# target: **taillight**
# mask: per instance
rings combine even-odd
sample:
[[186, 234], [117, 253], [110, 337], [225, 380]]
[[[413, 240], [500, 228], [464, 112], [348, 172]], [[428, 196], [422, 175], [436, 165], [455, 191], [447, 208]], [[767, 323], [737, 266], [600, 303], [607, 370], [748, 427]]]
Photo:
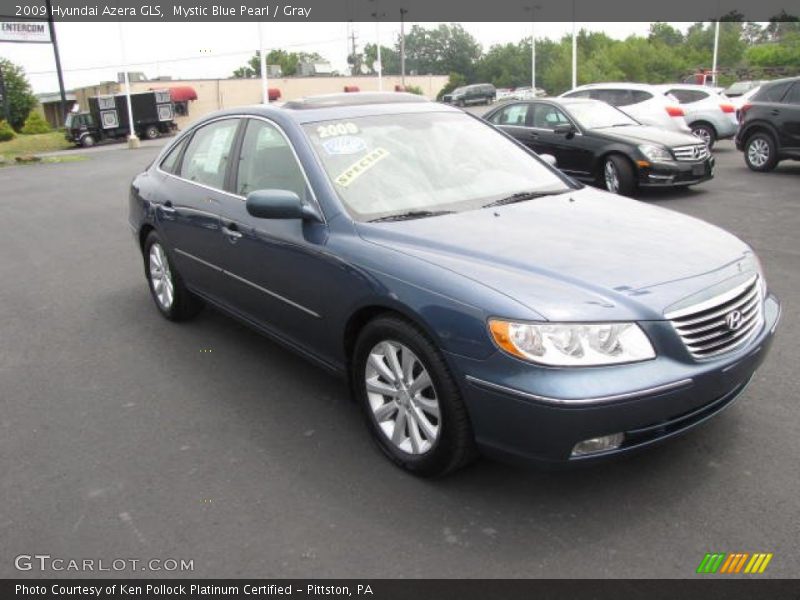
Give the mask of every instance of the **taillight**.
[[724, 103], [720, 104], [720, 109], [721, 109], [723, 113], [734, 113], [735, 111], [735, 107], [731, 104]]
[[684, 111], [680, 107], [672, 106], [666, 106], [666, 110], [670, 117], [682, 117], [685, 115]]
[[739, 110], [738, 115], [738, 120], [740, 124], [744, 121], [747, 111], [751, 109], [753, 105], [749, 103], [745, 103]]

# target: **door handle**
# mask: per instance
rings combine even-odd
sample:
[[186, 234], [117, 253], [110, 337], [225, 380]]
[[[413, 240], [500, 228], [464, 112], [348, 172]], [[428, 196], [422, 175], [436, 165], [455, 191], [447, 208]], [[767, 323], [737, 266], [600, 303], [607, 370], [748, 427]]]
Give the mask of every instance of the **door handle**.
[[177, 213], [177, 209], [174, 208], [171, 201], [169, 200], [160, 205], [162, 212], [167, 216], [172, 216]]
[[539, 138], [539, 134], [534, 132], [530, 132], [528, 135], [530, 139], [534, 139], [534, 140]]
[[230, 242], [234, 243], [240, 239], [243, 235], [238, 229], [237, 225], [234, 223], [227, 225], [223, 225], [222, 230], [223, 234], [228, 238]]
[[772, 109], [770, 112], [772, 116], [777, 116], [780, 114], [780, 110], [778, 109]]

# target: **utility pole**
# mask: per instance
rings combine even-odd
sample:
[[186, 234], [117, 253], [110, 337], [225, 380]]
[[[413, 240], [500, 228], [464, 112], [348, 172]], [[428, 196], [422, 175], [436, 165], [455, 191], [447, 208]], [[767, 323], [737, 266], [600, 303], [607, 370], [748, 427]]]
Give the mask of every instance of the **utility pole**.
[[382, 69], [381, 42], [380, 35], [380, 20], [381, 16], [380, 9], [380, 0], [375, 0], [376, 4], [376, 12], [372, 13], [372, 15], [376, 20], [376, 41], [377, 63], [376, 67], [378, 78], [378, 90], [383, 92]]
[[0, 64], [0, 97], [2, 97], [3, 105], [3, 111], [4, 119], [8, 124], [10, 120], [10, 109], [9, 100], [6, 91], [3, 73], [2, 68], [2, 64]]
[[64, 85], [63, 76], [57, 38], [52, 13], [51, 0], [45, 0], [50, 38], [53, 48], [60, 94], [61, 106], [59, 125], [63, 124], [65, 120], [67, 109], [66, 95]]
[[408, 12], [408, 10], [400, 7], [400, 22], [401, 26], [400, 51], [401, 73], [401, 85], [405, 90], [405, 44], [404, 21], [405, 16]]

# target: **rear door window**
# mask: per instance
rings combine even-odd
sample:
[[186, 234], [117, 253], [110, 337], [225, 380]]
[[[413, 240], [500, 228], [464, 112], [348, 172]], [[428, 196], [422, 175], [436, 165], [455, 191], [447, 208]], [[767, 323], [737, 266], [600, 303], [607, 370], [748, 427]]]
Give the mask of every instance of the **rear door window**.
[[698, 90], [674, 89], [666, 93], [673, 95], [678, 100], [680, 104], [688, 104], [700, 101], [704, 99], [708, 98], [708, 94]]
[[547, 104], [536, 104], [534, 110], [533, 126], [540, 129], [553, 130], [559, 125], [564, 124], [570, 124], [569, 120], [563, 112], [555, 106]]
[[783, 102], [795, 105], [800, 105], [800, 81], [794, 83], [794, 84], [786, 96], [784, 97]]
[[765, 86], [754, 96], [753, 100], [761, 102], [780, 102], [787, 91], [792, 82], [789, 81]]
[[181, 161], [180, 176], [188, 180], [220, 190], [224, 189], [225, 178], [233, 141], [240, 119], [224, 119], [199, 128], [194, 134]]
[[497, 125], [523, 126], [530, 125], [529, 115], [530, 113], [530, 105], [525, 102], [520, 104], [513, 104], [505, 107], [493, 115], [490, 119], [491, 122]]

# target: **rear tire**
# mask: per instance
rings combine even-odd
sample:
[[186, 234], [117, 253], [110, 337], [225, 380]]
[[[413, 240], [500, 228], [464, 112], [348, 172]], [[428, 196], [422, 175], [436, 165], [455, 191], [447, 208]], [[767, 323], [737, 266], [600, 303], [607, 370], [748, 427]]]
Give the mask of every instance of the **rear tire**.
[[180, 275], [174, 266], [165, 246], [160, 237], [155, 231], [151, 231], [145, 241], [143, 248], [144, 268], [150, 291], [157, 308], [164, 318], [174, 321], [181, 321], [190, 319], [197, 315], [203, 307], [203, 302], [186, 288]]
[[716, 143], [716, 132], [709, 124], [702, 123], [691, 124], [692, 134], [701, 139], [711, 151]]
[[767, 172], [773, 170], [778, 163], [777, 150], [777, 146], [773, 139], [769, 134], [762, 132], [757, 132], [747, 138], [744, 148], [744, 158], [747, 165], [751, 170], [759, 172]]
[[398, 316], [382, 316], [368, 323], [359, 334], [353, 354], [351, 378], [354, 392], [363, 412], [374, 441], [390, 460], [405, 470], [422, 477], [442, 476], [467, 464], [477, 456], [471, 425], [458, 387], [440, 351], [418, 327]]
[[160, 133], [157, 127], [153, 125], [147, 127], [144, 131], [144, 136], [148, 139], [155, 139], [159, 137]]
[[634, 169], [630, 162], [625, 158], [619, 155], [612, 154], [606, 157], [603, 162], [600, 175], [600, 185], [609, 192], [625, 196], [631, 196], [636, 190], [636, 181]]

